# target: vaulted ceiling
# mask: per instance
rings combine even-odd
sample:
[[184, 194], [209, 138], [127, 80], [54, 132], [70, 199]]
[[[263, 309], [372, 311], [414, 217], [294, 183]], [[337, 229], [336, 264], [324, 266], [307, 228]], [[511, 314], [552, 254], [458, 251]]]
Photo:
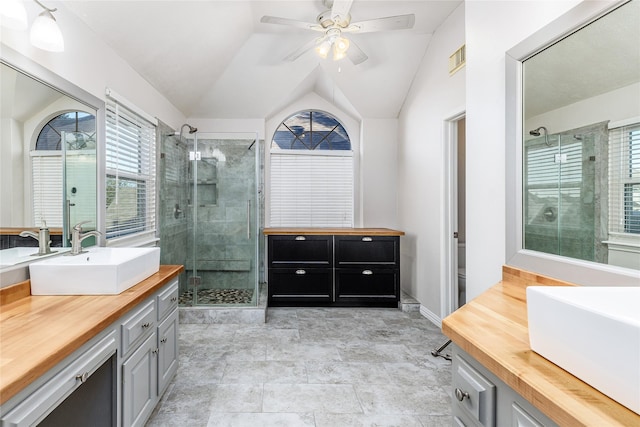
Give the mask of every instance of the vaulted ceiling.
[[[352, 22], [411, 13], [415, 14], [415, 25], [412, 29], [348, 35], [368, 56], [368, 60], [356, 66], [347, 59], [336, 61], [320, 58], [311, 50], [293, 62], [285, 61], [284, 57], [319, 35], [314, 31], [260, 23], [261, 16], [270, 15], [314, 23], [318, 15], [326, 9], [321, 0], [256, 1], [242, 0], [227, 1], [141, 0], [66, 0], [62, 3], [80, 18], [152, 85], [188, 117], [207, 118], [261, 118], [268, 117], [307, 93], [314, 92], [356, 117], [377, 118], [397, 117], [428, 45], [431, 35], [462, 1], [456, 0], [435, 1], [373, 0], [355, 0], [351, 8]], [[444, 68], [448, 64], [433, 64]]]

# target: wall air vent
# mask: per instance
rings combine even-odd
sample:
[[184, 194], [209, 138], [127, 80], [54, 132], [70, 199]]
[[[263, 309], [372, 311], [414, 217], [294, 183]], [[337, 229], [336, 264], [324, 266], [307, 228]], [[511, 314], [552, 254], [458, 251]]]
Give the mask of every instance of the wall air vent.
[[466, 61], [466, 45], [463, 45], [449, 57], [449, 74], [452, 75], [454, 74], [465, 65]]

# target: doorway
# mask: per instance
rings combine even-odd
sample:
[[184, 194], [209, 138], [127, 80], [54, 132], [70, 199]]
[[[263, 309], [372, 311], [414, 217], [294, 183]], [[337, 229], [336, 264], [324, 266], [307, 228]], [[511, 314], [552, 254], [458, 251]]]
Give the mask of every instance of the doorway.
[[445, 228], [442, 249], [444, 255], [441, 285], [441, 314], [443, 318], [454, 311], [466, 302], [466, 187], [466, 127], [465, 112], [460, 112], [444, 121], [444, 210]]

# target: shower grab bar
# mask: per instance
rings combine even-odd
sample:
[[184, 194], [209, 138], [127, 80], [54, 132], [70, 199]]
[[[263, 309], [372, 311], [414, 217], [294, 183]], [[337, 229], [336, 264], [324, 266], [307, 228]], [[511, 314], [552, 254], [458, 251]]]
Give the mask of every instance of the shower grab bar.
[[247, 200], [247, 239], [250, 240], [251, 238], [250, 224], [251, 204], [251, 199]]

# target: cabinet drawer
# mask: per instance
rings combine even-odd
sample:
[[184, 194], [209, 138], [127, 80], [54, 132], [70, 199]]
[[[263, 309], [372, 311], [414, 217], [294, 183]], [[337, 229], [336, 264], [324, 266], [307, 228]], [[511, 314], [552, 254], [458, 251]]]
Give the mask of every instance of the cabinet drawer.
[[336, 236], [335, 245], [337, 267], [347, 266], [357, 264], [375, 264], [397, 266], [399, 255], [399, 238], [394, 236]]
[[152, 299], [131, 313], [121, 325], [122, 341], [122, 350], [124, 356], [135, 346], [135, 344], [154, 330], [157, 324], [156, 317], [155, 301]]
[[[3, 417], [2, 426], [12, 427], [36, 425], [75, 390], [82, 385], [102, 365], [117, 351], [116, 332], [112, 331], [93, 345], [88, 348], [79, 356], [42, 386], [35, 392], [31, 394], [21, 403]], [[115, 373], [112, 378], [115, 384]]]
[[283, 267], [289, 265], [295, 266], [300, 264], [304, 264], [318, 266], [332, 266], [333, 256], [333, 236], [299, 235], [284, 236], [269, 236], [269, 262], [271, 267]]
[[[494, 427], [496, 414], [496, 386], [468, 363], [458, 354], [454, 354], [453, 375], [453, 401], [455, 406], [460, 409], [472, 419], [478, 422], [485, 427]], [[456, 409], [453, 410], [455, 415]]]
[[332, 270], [325, 268], [273, 268], [269, 270], [269, 298], [270, 302], [283, 301], [293, 301], [300, 302], [319, 301], [330, 302], [332, 299]]
[[397, 270], [366, 266], [361, 267], [363, 268], [336, 269], [336, 295], [337, 299], [363, 298], [372, 299], [390, 299], [396, 301], [398, 296], [399, 275]]
[[176, 308], [178, 304], [178, 282], [177, 280], [169, 285], [168, 284], [168, 288], [159, 293], [156, 298], [157, 306], [157, 320], [160, 321], [164, 318]]

